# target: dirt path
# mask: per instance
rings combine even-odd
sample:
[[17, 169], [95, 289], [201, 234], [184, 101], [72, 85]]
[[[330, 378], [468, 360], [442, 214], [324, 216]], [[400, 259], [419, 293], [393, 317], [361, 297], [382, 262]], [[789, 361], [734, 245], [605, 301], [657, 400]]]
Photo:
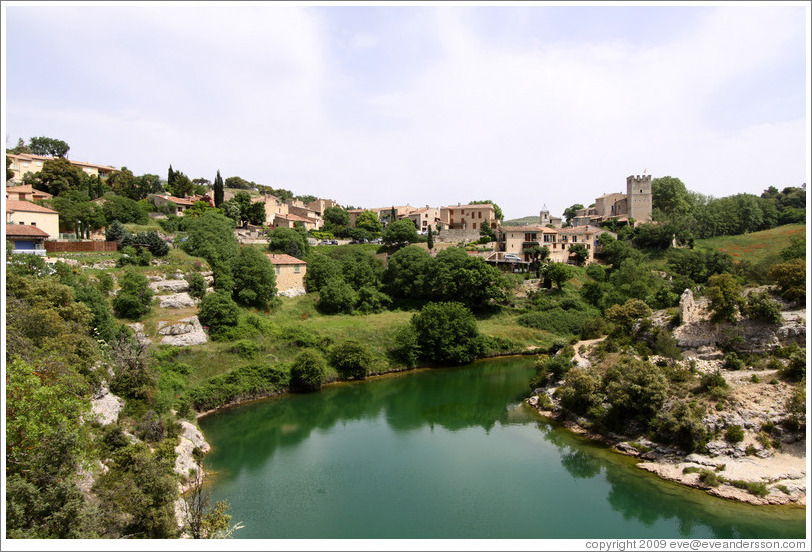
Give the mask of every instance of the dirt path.
[[575, 351], [574, 361], [578, 367], [586, 367], [591, 365], [590, 361], [586, 358], [581, 355], [581, 351], [582, 347], [587, 350], [592, 346], [606, 339], [608, 336], [604, 336], [596, 339], [587, 340], [583, 340], [578, 342], [573, 346]]

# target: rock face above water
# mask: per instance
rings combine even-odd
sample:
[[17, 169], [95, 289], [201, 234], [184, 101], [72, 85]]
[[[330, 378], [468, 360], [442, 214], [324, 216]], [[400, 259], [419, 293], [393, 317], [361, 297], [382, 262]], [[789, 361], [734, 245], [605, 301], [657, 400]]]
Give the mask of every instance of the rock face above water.
[[208, 338], [196, 315], [179, 320], [177, 323], [169, 325], [165, 322], [158, 322], [158, 334], [165, 336], [161, 339], [161, 343], [176, 346], [185, 346], [201, 344], [207, 342]]
[[772, 324], [737, 316], [735, 323], [724, 322], [718, 323], [711, 323], [709, 303], [706, 298], [695, 299], [690, 289], [685, 289], [680, 300], [680, 326], [674, 330], [674, 335], [680, 348], [697, 350], [706, 349], [717, 349], [723, 346], [728, 346], [741, 353], [764, 353], [792, 343], [804, 343], [806, 335], [806, 313], [804, 309], [782, 311], [782, 320], [777, 324]]
[[178, 444], [175, 449], [177, 454], [174, 471], [184, 477], [188, 477], [191, 470], [200, 470], [199, 466], [193, 455], [193, 450], [198, 447], [204, 454], [210, 450], [210, 446], [205, 440], [200, 430], [188, 421], [183, 420], [179, 422], [181, 428], [181, 432]]

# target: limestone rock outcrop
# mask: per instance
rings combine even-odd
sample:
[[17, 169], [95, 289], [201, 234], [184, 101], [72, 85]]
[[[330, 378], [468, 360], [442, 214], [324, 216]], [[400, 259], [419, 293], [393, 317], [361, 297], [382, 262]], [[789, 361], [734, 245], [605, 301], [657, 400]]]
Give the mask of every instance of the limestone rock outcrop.
[[160, 343], [177, 346], [185, 346], [201, 344], [207, 342], [208, 338], [197, 316], [192, 316], [180, 320], [176, 323], [171, 325], [166, 322], [160, 321], [157, 325], [159, 334], [163, 336]]
[[195, 302], [189, 294], [185, 292], [181, 293], [161, 296], [156, 297], [158, 298], [160, 308], [178, 309], [196, 306]]

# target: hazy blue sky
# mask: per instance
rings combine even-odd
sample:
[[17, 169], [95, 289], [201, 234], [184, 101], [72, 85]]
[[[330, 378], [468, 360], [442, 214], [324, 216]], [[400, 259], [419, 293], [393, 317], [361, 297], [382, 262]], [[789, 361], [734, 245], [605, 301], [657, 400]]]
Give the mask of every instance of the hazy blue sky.
[[809, 3], [765, 4], [592, 6], [535, 4], [480, 6], [330, 6], [250, 3], [239, 6], [211, 4], [49, 5], [3, 2], [5, 94], [3, 125], [7, 147], [40, 134], [68, 141], [71, 159], [131, 168], [132, 172], [165, 175], [170, 164], [190, 177], [239, 176], [259, 183], [366, 207], [408, 204], [438, 206], [489, 198], [501, 205], [508, 219], [537, 213], [545, 202], [555, 215], [573, 203], [589, 204], [600, 194], [624, 190], [628, 174], [677, 175], [692, 190], [719, 196], [808, 183], [810, 139], [807, 68]]

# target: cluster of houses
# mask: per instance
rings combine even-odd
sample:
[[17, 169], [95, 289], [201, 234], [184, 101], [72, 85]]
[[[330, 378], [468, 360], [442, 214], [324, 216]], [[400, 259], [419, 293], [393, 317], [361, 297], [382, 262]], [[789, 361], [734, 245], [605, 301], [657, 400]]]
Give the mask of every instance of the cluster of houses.
[[[348, 210], [351, 227], [362, 213], [370, 211], [376, 215], [384, 227], [396, 220], [411, 219], [420, 234], [424, 234], [431, 230], [436, 233], [435, 243], [457, 243], [477, 240], [485, 227], [497, 237], [494, 246], [483, 252], [471, 252], [499, 265], [531, 262], [530, 254], [525, 252], [535, 246], [548, 248], [551, 262], [572, 262], [571, 247], [576, 244], [584, 245], [587, 264], [593, 262], [601, 234], [611, 232], [599, 226], [604, 221], [613, 220], [623, 223], [650, 221], [652, 210], [651, 175], [633, 176], [627, 178], [626, 192], [601, 195], [589, 208], [579, 209], [566, 226], [560, 218], [551, 216], [545, 205], [541, 211], [538, 224], [521, 226], [503, 226], [496, 216], [494, 205], [488, 203], [444, 206], [440, 207], [402, 205]], [[14, 185], [26, 172], [38, 172], [48, 157], [26, 154], [6, 154], [12, 161], [10, 168], [14, 174], [6, 186], [6, 238], [14, 244], [14, 252], [46, 253], [45, 242], [59, 239], [59, 216], [57, 212], [33, 202], [51, 198], [50, 194], [32, 189], [31, 185]], [[307, 204], [297, 199], [282, 200], [270, 193], [251, 198], [254, 203], [263, 203], [266, 215], [263, 226], [274, 228], [302, 227], [307, 230], [321, 230], [324, 224], [323, 215], [326, 209], [338, 205], [332, 199], [317, 199]], [[302, 293], [306, 262], [287, 255], [268, 254], [276, 269], [280, 293]], [[181, 215], [199, 200], [213, 205], [212, 194], [180, 198], [156, 193], [149, 198], [162, 211]], [[115, 171], [113, 167], [70, 161], [90, 175], [104, 177]], [[224, 200], [231, 199], [237, 191], [226, 189]]]

